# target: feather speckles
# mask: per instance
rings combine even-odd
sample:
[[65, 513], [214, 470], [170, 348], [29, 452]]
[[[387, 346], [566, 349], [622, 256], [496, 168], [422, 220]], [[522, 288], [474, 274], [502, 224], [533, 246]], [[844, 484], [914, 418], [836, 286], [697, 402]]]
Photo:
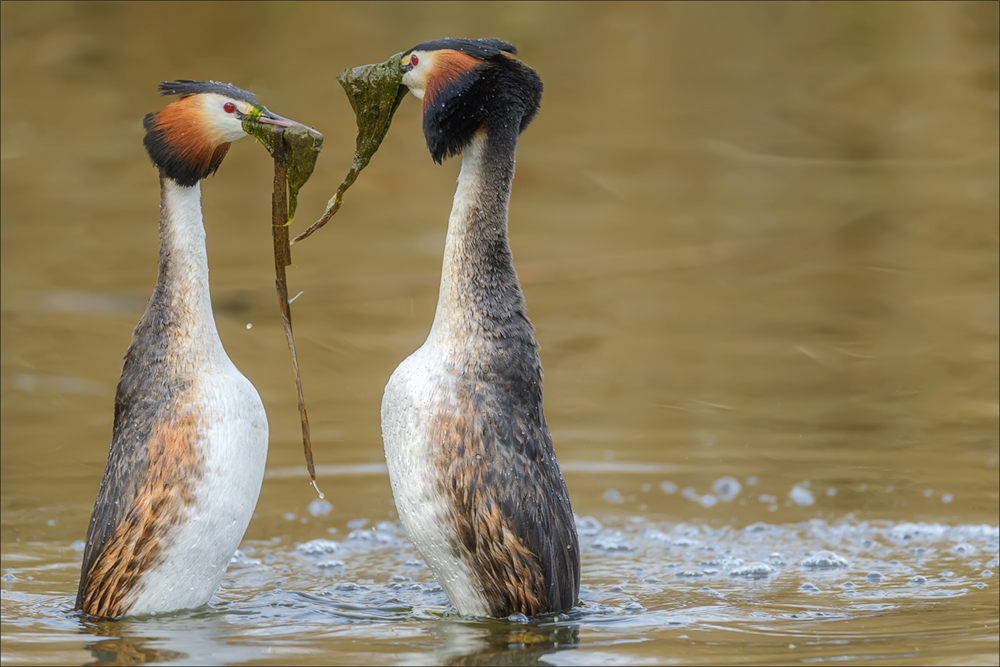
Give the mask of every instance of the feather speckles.
[[[484, 442], [483, 436], [495, 430], [480, 422], [490, 418], [476, 412], [474, 406], [467, 406], [456, 414], [438, 420], [438, 439], [446, 472], [441, 477], [442, 494], [450, 498], [450, 520], [455, 523], [456, 542], [453, 546], [462, 551], [482, 589], [492, 616], [499, 617], [520, 613], [532, 616], [548, 611], [547, 585], [536, 554], [531, 552], [514, 532], [509, 521], [502, 513], [490, 481], [490, 463], [484, 460], [486, 446], [496, 444]], [[521, 482], [536, 483], [533, 478]]]
[[78, 606], [84, 613], [103, 618], [117, 618], [127, 613], [137, 594], [144, 575], [156, 565], [169, 537], [170, 529], [185, 518], [194, 501], [194, 487], [201, 475], [201, 457], [196, 446], [198, 434], [198, 416], [194, 413], [159, 424], [147, 443], [141, 444], [148, 449], [149, 465], [144, 482], [132, 505], [99, 553], [93, 565], [81, 583]]

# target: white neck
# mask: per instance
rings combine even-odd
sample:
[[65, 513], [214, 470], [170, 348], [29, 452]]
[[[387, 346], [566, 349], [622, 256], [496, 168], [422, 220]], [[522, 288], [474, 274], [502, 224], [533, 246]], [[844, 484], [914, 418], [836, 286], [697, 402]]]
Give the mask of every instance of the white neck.
[[180, 328], [181, 340], [199, 347], [221, 348], [212, 308], [209, 284], [207, 255], [200, 199], [200, 183], [190, 187], [181, 186], [169, 178], [161, 178], [160, 259], [156, 295], [162, 299], [160, 305], [170, 310], [176, 323]]
[[463, 269], [465, 261], [469, 254], [469, 246], [474, 243], [470, 233], [480, 211], [480, 197], [482, 190], [482, 172], [484, 165], [484, 137], [480, 134], [464, 149], [458, 182], [450, 215], [444, 251], [439, 295], [431, 335], [447, 335], [451, 323], [462, 318], [463, 289], [466, 283]]

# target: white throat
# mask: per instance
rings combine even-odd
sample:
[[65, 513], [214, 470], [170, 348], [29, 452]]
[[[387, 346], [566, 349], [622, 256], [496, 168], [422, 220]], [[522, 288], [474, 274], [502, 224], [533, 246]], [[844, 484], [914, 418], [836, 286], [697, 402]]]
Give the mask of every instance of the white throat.
[[197, 342], [223, 354], [212, 310], [205, 231], [202, 216], [200, 183], [186, 188], [165, 177], [163, 184], [160, 232], [160, 273], [157, 287], [164, 289], [172, 309], [177, 315], [185, 337], [191, 343]]

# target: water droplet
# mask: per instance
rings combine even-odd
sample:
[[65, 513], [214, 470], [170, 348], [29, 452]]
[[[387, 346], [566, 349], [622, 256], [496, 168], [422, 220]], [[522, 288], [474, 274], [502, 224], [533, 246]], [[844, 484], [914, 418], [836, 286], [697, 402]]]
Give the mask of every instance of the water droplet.
[[713, 484], [713, 491], [723, 502], [729, 502], [736, 498], [742, 488], [739, 482], [733, 477], [726, 476], [718, 479]]
[[311, 501], [308, 506], [308, 510], [311, 515], [315, 517], [326, 516], [335, 507], [328, 501], [324, 499], [318, 498]]
[[[814, 496], [805, 486], [799, 485], [795, 485], [789, 494], [789, 498], [799, 506], [811, 506], [814, 502]], [[803, 485], [809, 485], [806, 481]]]

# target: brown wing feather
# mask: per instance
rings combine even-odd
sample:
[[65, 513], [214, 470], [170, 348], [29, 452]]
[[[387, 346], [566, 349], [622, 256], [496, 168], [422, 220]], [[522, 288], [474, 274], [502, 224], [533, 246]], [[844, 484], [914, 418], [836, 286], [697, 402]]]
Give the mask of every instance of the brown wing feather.
[[126, 614], [133, 601], [143, 574], [156, 564], [169, 530], [184, 514], [185, 510], [193, 501], [193, 486], [199, 475], [201, 461], [194, 445], [197, 433], [197, 415], [189, 414], [158, 425], [147, 445], [149, 464], [142, 487], [112, 534], [99, 548], [96, 544], [93, 564], [83, 572], [76, 607], [90, 615], [107, 618], [116, 618]]
[[521, 612], [529, 616], [568, 609], [578, 598], [580, 574], [578, 539], [567, 489], [557, 462], [541, 406], [541, 390], [537, 382], [521, 382], [509, 376], [499, 383], [498, 378], [460, 383], [458, 390], [439, 404], [446, 407], [438, 412], [437, 429], [443, 468], [442, 491], [453, 500], [453, 515], [458, 537], [455, 546], [472, 564], [495, 618]]

